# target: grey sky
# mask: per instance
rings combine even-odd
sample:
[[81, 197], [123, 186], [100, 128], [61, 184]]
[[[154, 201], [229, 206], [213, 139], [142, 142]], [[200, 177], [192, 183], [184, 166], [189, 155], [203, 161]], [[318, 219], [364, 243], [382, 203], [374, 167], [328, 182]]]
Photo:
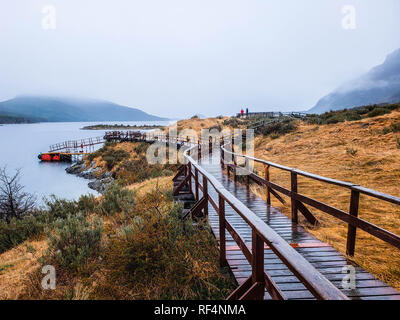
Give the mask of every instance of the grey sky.
[[[400, 47], [400, 0], [204, 0], [46, 0], [0, 0], [0, 101], [21, 94], [41, 94], [82, 96], [103, 99], [130, 106], [161, 116], [180, 117], [201, 113], [207, 115], [232, 114], [245, 105], [252, 110], [303, 110], [312, 107], [321, 96], [382, 62], [387, 54]], [[57, 29], [44, 31], [42, 27], [42, 7], [50, 4], [56, 7]], [[342, 25], [342, 5], [355, 5], [357, 26], [356, 30], [343, 30]]]

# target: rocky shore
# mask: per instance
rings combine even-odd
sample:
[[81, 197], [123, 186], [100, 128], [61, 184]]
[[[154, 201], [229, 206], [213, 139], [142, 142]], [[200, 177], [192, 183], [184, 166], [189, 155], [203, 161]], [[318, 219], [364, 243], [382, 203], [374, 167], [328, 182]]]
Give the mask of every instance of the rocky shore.
[[92, 189], [97, 191], [102, 194], [106, 189], [114, 180], [112, 172], [107, 172], [103, 173], [102, 167], [96, 167], [95, 168], [96, 164], [94, 160], [90, 165], [91, 166], [86, 166], [84, 161], [80, 161], [73, 164], [65, 169], [68, 174], [72, 174], [76, 175], [85, 179], [92, 180], [88, 183], [88, 187]]

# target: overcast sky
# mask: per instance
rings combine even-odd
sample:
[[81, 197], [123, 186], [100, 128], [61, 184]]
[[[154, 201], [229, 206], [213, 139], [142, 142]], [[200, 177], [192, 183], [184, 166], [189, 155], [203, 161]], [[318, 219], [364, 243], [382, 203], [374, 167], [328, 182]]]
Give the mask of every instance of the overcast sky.
[[[0, 0], [0, 100], [8, 99], [20, 94], [40, 94], [89, 97], [103, 99], [138, 108], [157, 115], [171, 117], [185, 117], [198, 113], [207, 115], [232, 114], [246, 106], [252, 111], [283, 110], [306, 110], [313, 106], [321, 96], [383, 62], [386, 55], [400, 47], [400, 0], [392, 0], [163, 0]], [[356, 29], [343, 29], [343, 5], [353, 5], [356, 10]], [[46, 5], [53, 5], [56, 10], [55, 30], [51, 19], [47, 19], [49, 11], [41, 12]]]

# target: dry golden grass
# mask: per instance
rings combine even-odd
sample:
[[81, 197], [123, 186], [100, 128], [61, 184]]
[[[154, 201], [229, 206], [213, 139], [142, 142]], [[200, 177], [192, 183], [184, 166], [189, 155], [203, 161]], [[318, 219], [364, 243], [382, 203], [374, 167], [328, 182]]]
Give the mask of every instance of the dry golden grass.
[[[307, 125], [302, 123], [296, 131], [274, 140], [263, 137], [258, 137], [255, 142], [256, 150], [256, 157], [323, 176], [353, 183], [396, 196], [400, 196], [400, 150], [397, 146], [396, 137], [400, 137], [400, 133], [392, 133], [383, 134], [382, 129], [400, 120], [400, 112], [396, 111], [384, 116], [366, 119], [355, 122], [346, 122], [333, 125]], [[400, 254], [399, 250], [377, 239], [358, 229], [357, 234], [355, 261], [387, 283], [400, 289]], [[390, 231], [400, 235], [400, 207], [366, 196], [361, 195], [359, 217]], [[307, 178], [299, 177], [298, 192], [348, 212], [349, 208], [350, 190], [323, 183]], [[323, 225], [317, 228], [307, 227], [310, 232], [320, 239], [329, 243], [344, 254], [347, 235], [347, 227], [337, 219], [319, 211], [311, 209]], [[271, 180], [280, 185], [290, 188], [290, 178], [289, 174], [277, 169], [271, 168]], [[272, 195], [273, 204], [289, 216], [290, 212], [289, 205], [282, 206]], [[255, 191], [264, 197], [265, 191], [254, 187]], [[260, 172], [264, 172], [260, 166], [255, 167]]]
[[39, 267], [37, 260], [45, 251], [47, 248], [47, 243], [45, 239], [33, 241], [29, 240], [18, 246], [0, 255], [0, 300], [9, 299], [17, 299], [20, 293], [25, 289], [23, 285], [27, 279], [29, 274]]
[[[197, 133], [200, 138], [201, 135], [201, 130], [204, 129], [208, 129], [212, 127], [220, 125], [222, 127], [223, 127], [223, 123], [227, 118], [228, 117], [223, 117], [220, 119], [216, 118], [196, 119], [197, 118], [193, 119], [180, 120], [176, 123], [179, 132], [183, 130], [189, 129], [193, 130]], [[166, 127], [165, 130], [168, 131], [168, 127]]]
[[164, 176], [166, 177], [162, 177], [149, 179], [139, 183], [133, 184], [127, 187], [127, 189], [129, 189], [135, 192], [137, 196], [142, 197], [147, 193], [149, 193], [155, 189], [157, 187], [163, 191], [170, 190], [172, 190], [173, 184], [172, 180], [172, 176]]

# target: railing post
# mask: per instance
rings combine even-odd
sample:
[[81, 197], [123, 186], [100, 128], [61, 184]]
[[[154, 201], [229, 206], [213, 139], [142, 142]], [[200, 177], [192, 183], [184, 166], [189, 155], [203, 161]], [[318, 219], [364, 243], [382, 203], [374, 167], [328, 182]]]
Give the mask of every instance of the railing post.
[[201, 158], [201, 147], [200, 140], [198, 140], [198, 160], [202, 159]]
[[236, 172], [237, 172], [236, 168], [237, 164], [236, 158], [233, 154], [233, 161], [234, 167], [233, 174], [235, 183], [237, 181], [237, 177]]
[[232, 134], [231, 144], [232, 158], [232, 164], [234, 161], [234, 137]]
[[[246, 173], [246, 185], [248, 189], [249, 187], [250, 182], [249, 180], [249, 176], [250, 172], [247, 172]], [[248, 158], [245, 158], [245, 165], [246, 171], [248, 171]]]
[[204, 214], [206, 218], [208, 215], [208, 183], [207, 179], [205, 175], [203, 175], [203, 196], [206, 200], [206, 204], [204, 208]]
[[298, 223], [298, 210], [295, 195], [296, 195], [298, 190], [297, 181], [297, 173], [296, 173], [293, 171], [291, 171], [291, 193], [292, 191], [291, 200], [292, 223]]
[[[264, 242], [262, 238], [258, 235], [254, 229], [252, 229], [252, 281], [254, 284], [258, 283], [265, 284], [264, 271]], [[257, 286], [254, 292], [254, 299], [263, 300], [264, 296], [264, 285], [260, 286]]]
[[189, 174], [188, 182], [189, 188], [189, 192], [192, 193], [192, 181], [191, 174], [192, 176], [191, 168], [191, 164], [192, 163], [188, 162], [188, 167], [187, 165], [188, 171], [188, 176]]
[[195, 166], [195, 198], [197, 202], [199, 199], [199, 185], [198, 174], [198, 170]]
[[[347, 255], [352, 256], [354, 256], [355, 251], [356, 233], [356, 227], [350, 224], [348, 224], [347, 244], [346, 251]], [[352, 190], [351, 192], [350, 209], [349, 213], [351, 216], [358, 217], [359, 201], [360, 194], [358, 191]]]
[[219, 200], [219, 207], [218, 205], [219, 211], [219, 226], [220, 246], [220, 265], [222, 266], [226, 265], [227, 261], [226, 260], [226, 247], [225, 226], [225, 203], [223, 198], [220, 193], [218, 196]]
[[[271, 205], [271, 203], [270, 188], [268, 184], [266, 188], [266, 193], [267, 205]], [[270, 176], [269, 165], [265, 165], [265, 179], [268, 183], [270, 180]]]

